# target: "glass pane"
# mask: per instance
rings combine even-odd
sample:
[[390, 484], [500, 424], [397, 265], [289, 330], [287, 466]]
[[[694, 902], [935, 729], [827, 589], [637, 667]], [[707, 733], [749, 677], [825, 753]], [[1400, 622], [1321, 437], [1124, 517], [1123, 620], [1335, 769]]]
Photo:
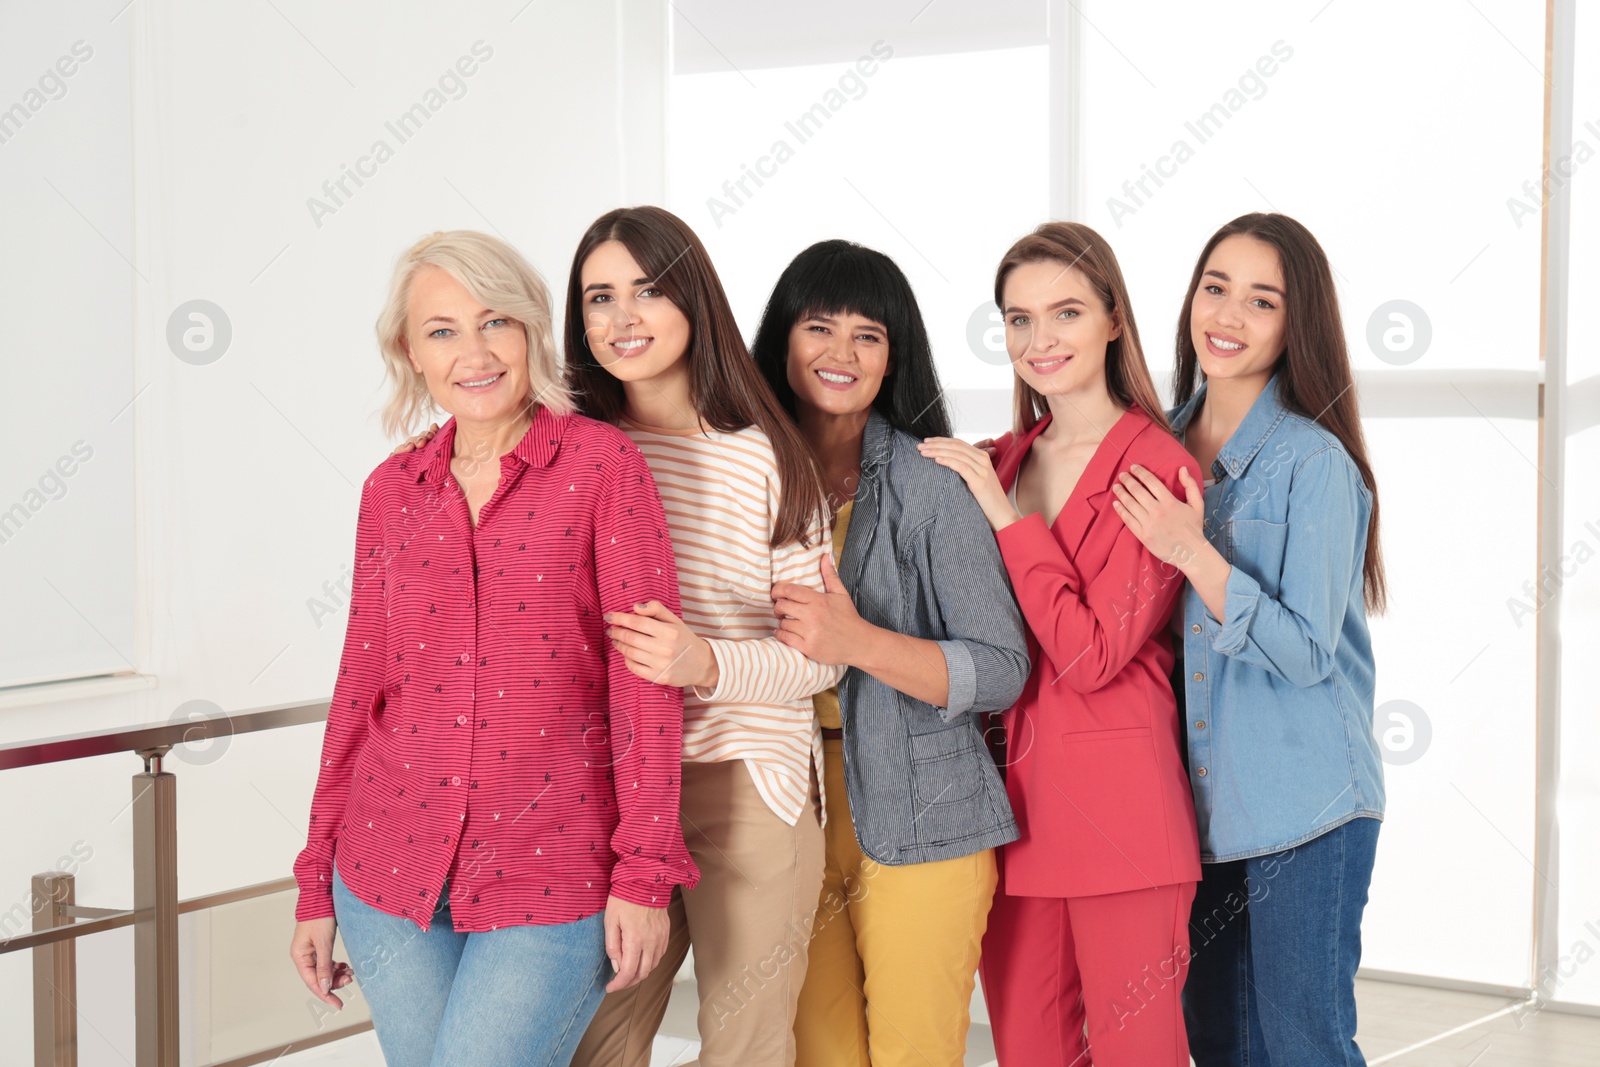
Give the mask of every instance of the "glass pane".
[[[962, 419], [974, 391], [1010, 389], [1011, 373], [1003, 355], [978, 358], [968, 337], [991, 328], [987, 315], [994, 267], [1010, 242], [1045, 218], [1048, 206], [1048, 56], [1043, 41], [1043, 3], [1019, 6], [1035, 14], [1030, 32], [963, 40], [948, 28], [933, 36], [883, 30], [891, 4], [867, 5], [878, 21], [864, 15], [839, 21], [827, 47], [814, 41], [807, 55], [830, 55], [829, 60], [802, 66], [756, 66], [735, 48], [721, 68], [673, 77], [669, 111], [669, 206], [699, 232], [718, 266], [744, 333], [752, 337], [771, 287], [790, 258], [814, 241], [843, 236], [893, 256], [914, 286], [931, 334], [939, 370], [963, 431], [989, 433], [1000, 427]], [[683, 70], [707, 66], [697, 54], [705, 41], [680, 17], [675, 30]], [[722, 43], [715, 24], [699, 23], [705, 37]], [[777, 62], [765, 52], [751, 52], [756, 61]]]
[[1320, 238], [1335, 269], [1382, 505], [1383, 542], [1392, 593], [1390, 614], [1374, 621], [1380, 734], [1386, 737], [1389, 806], [1365, 928], [1366, 967], [1515, 986], [1527, 982], [1532, 926], [1535, 673], [1533, 627], [1511, 619], [1506, 606], [1535, 570], [1540, 247], [1537, 207], [1524, 204], [1523, 184], [1540, 174], [1544, 6], [1505, 2], [1443, 7], [1340, 0], [1326, 5], [1253, 4], [1229, 8], [1226, 21], [1202, 5], [1085, 5], [1086, 220], [1113, 241], [1127, 273], [1154, 367], [1170, 368], [1172, 332], [1194, 259], [1210, 232], [1239, 213], [1276, 210], [1299, 218]]

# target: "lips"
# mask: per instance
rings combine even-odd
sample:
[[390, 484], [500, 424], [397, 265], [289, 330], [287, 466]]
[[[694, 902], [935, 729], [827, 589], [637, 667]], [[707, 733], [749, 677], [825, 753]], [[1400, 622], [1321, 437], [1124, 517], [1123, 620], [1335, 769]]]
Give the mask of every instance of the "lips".
[[1026, 360], [1027, 364], [1036, 374], [1043, 375], [1053, 374], [1067, 365], [1074, 358], [1071, 354], [1062, 356]]
[[1249, 346], [1240, 340], [1229, 335], [1206, 331], [1205, 336], [1209, 353], [1220, 358], [1229, 358], [1238, 356]]
[[856, 384], [857, 377], [846, 372], [820, 368], [813, 372], [825, 388], [837, 390], [847, 390]]
[[457, 386], [472, 392], [485, 392], [494, 388], [504, 376], [505, 372], [500, 372], [489, 376], [456, 383]]
[[624, 359], [638, 356], [646, 351], [653, 343], [653, 338], [647, 337], [628, 337], [610, 342], [610, 347], [617, 356]]

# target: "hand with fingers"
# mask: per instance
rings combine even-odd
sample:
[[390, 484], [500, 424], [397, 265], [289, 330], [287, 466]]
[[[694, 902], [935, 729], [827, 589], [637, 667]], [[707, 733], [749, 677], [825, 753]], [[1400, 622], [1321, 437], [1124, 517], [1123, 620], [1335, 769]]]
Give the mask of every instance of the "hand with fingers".
[[816, 663], [829, 664], [847, 663], [852, 653], [862, 647], [862, 628], [869, 625], [860, 616], [849, 593], [838, 575], [831, 556], [825, 552], [821, 558], [820, 570], [824, 587], [822, 591], [794, 582], [781, 582], [773, 584], [774, 614], [781, 620], [774, 636], [785, 645], [795, 649]]
[[411, 437], [396, 447], [391, 454], [399, 455], [418, 450], [427, 444], [439, 430], [439, 426], [435, 423], [430, 425], [427, 430]]
[[1151, 471], [1135, 463], [1129, 472], [1121, 472], [1112, 486], [1114, 510], [1150, 553], [1166, 563], [1184, 570], [1208, 545], [1203, 529], [1205, 504], [1203, 491], [1186, 467], [1179, 467], [1179, 478], [1186, 500], [1179, 500]]
[[350, 984], [355, 978], [350, 963], [333, 961], [332, 950], [336, 929], [336, 919], [330, 916], [323, 918], [297, 922], [291, 943], [291, 956], [305, 985], [318, 999], [336, 1009], [343, 1009], [343, 1000], [332, 992]]
[[608, 993], [632, 987], [651, 974], [664, 955], [670, 934], [670, 924], [666, 909], [643, 906], [612, 896], [608, 898], [604, 921], [607, 954], [616, 976], [604, 987]]
[[696, 686], [713, 689], [719, 680], [719, 668], [709, 642], [696, 634], [676, 615], [659, 601], [653, 600], [643, 604], [635, 604], [632, 612], [609, 612], [602, 617], [607, 624], [606, 635], [634, 674], [656, 684], [675, 687]]
[[993, 465], [994, 455], [956, 438], [930, 437], [918, 445], [919, 452], [943, 466], [951, 468], [960, 474], [983, 511], [993, 530], [998, 531], [1019, 520], [1021, 516], [1011, 504], [999, 480]]
[[991, 465], [997, 465], [999, 460], [1000, 451], [994, 438], [986, 438], [974, 443], [973, 447], [985, 453], [989, 458]]

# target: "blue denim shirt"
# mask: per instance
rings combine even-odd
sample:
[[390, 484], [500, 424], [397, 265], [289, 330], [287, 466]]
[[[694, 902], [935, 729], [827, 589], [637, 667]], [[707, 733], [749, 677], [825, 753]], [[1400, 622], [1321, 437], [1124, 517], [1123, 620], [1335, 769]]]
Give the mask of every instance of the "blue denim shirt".
[[[1363, 569], [1372, 496], [1339, 439], [1316, 423], [1286, 409], [1278, 396], [1279, 374], [1274, 375], [1212, 465], [1216, 483], [1204, 491], [1206, 537], [1232, 566], [1226, 588], [1225, 623], [1213, 616], [1191, 585], [1182, 597], [1182, 659], [1190, 778], [1195, 798], [1203, 861], [1218, 862], [1272, 853], [1303, 843], [1357, 817], [1382, 817], [1385, 801], [1382, 766], [1374, 733], [1374, 662], [1365, 611]], [[1205, 399], [1205, 384], [1187, 403], [1169, 414], [1180, 436]]]
[[860, 474], [838, 572], [862, 617], [875, 625], [938, 643], [945, 661], [949, 690], [946, 707], [935, 707], [896, 690], [853, 666], [839, 685], [846, 789], [857, 841], [866, 857], [887, 865], [923, 863], [967, 855], [1016, 840], [1018, 831], [1002, 780], [985, 740], [986, 713], [1008, 709], [1020, 696], [1030, 671], [1026, 632], [994, 536], [978, 504], [958, 474], [920, 455], [916, 439], [898, 430], [873, 409], [864, 430]]

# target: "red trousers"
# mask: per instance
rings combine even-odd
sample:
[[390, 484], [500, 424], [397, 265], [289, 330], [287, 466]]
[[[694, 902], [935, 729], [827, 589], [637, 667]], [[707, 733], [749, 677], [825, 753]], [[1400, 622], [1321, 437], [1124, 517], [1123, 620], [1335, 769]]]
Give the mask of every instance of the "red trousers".
[[1016, 897], [1005, 894], [1003, 881], [991, 905], [979, 969], [1000, 1067], [1186, 1067], [1190, 1062], [1180, 994], [1189, 963], [1189, 915], [1197, 884], [1188, 882], [1104, 895], [1066, 898]]

